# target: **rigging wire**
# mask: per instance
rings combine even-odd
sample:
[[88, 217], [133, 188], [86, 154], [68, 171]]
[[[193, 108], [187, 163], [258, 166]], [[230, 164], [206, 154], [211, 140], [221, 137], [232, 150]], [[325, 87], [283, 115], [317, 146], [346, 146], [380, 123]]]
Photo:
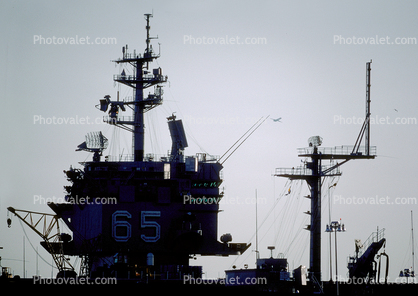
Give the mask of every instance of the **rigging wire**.
[[[304, 182], [301, 180], [297, 181], [288, 179], [279, 196], [275, 201], [273, 206], [269, 210], [264, 219], [259, 225], [257, 232], [261, 229], [273, 211], [275, 214], [274, 221], [268, 228], [266, 232], [260, 239], [260, 244], [273, 226], [279, 228], [274, 238], [274, 244], [278, 250], [283, 250], [281, 253], [288, 257], [298, 258], [301, 259], [305, 254], [308, 247], [306, 247], [309, 243], [309, 231], [305, 232], [306, 228], [302, 227], [310, 222], [309, 215], [301, 219], [299, 213], [303, 212], [301, 208], [307, 205], [304, 202], [302, 191]], [[328, 198], [331, 200], [332, 194], [339, 180], [339, 176], [333, 176], [333, 177], [324, 179], [321, 187], [326, 186], [328, 190], [324, 190], [325, 193], [322, 197], [322, 204], [327, 205], [324, 201]], [[278, 214], [274, 211], [283, 200], [283, 197], [286, 197], [283, 207], [279, 208]], [[249, 253], [243, 260], [243, 263], [253, 254]], [[248, 239], [248, 243], [254, 239], [255, 233]], [[231, 265], [232, 267], [238, 260], [238, 256]], [[326, 207], [322, 207], [322, 213], [326, 212]], [[301, 246], [296, 248], [292, 246]], [[299, 225], [296, 224], [299, 220]]]
[[243, 137], [247, 135], [248, 132], [254, 128], [257, 124], [258, 123], [260, 122], [263, 117], [261, 117], [258, 121], [254, 123], [254, 125], [249, 128], [233, 145], [219, 158], [221, 159], [238, 143]]
[[[261, 126], [261, 124], [265, 122], [265, 121], [269, 116], [269, 115], [257, 125], [245, 139], [231, 152], [221, 163], [222, 164], [226, 162], [226, 161], [247, 139]], [[222, 158], [225, 154], [221, 157]], [[235, 145], [234, 143], [233, 147]], [[248, 134], [248, 131], [247, 132]]]
[[19, 218], [18, 220], [19, 222], [24, 233], [24, 234], [32, 248], [39, 257], [48, 265], [53, 268], [58, 269], [57, 267], [51, 264], [42, 257], [33, 245], [28, 236], [25, 230], [21, 220]]
[[[279, 231], [283, 230], [276, 235], [275, 245], [277, 245], [279, 249], [284, 250], [284, 255], [289, 255], [289, 252], [296, 242], [300, 240], [308, 237], [308, 232], [304, 232], [305, 228], [303, 226], [309, 223], [309, 216], [305, 216], [301, 219], [302, 208], [306, 203], [302, 196], [303, 181], [301, 180], [295, 182], [294, 186], [298, 190], [293, 190], [294, 194], [293, 194], [287, 198], [288, 200], [289, 210], [284, 211], [286, 212], [281, 217]], [[306, 245], [302, 245], [302, 253], [304, 250]], [[297, 246], [301, 246], [298, 243]], [[299, 224], [296, 222], [299, 221]], [[279, 242], [280, 236], [281, 238]]]
[[[257, 231], [262, 227], [267, 220], [268, 216], [272, 213], [274, 209], [284, 195], [285, 195], [286, 191], [285, 189], [289, 187], [289, 185], [291, 182], [292, 181], [288, 180], [287, 181], [283, 191], [282, 189], [282, 193], [279, 196], [275, 201], [273, 206], [272, 206], [264, 219], [261, 223], [259, 223]], [[254, 232], [247, 242], [247, 244], [251, 243], [254, 239], [256, 234]], [[235, 258], [231, 265], [231, 269], [239, 259], [243, 259], [239, 256]], [[249, 254], [241, 261], [245, 262], [248, 258], [248, 257], [252, 255], [251, 253], [247, 253]]]
[[[288, 224], [294, 225], [297, 214], [298, 209], [290, 209], [292, 205], [296, 207], [295, 203], [299, 201], [300, 190], [301, 186], [299, 186], [299, 182], [291, 181], [291, 186], [296, 189], [286, 194], [287, 198], [284, 206], [278, 214], [274, 219], [273, 224], [278, 224], [278, 230], [275, 236], [274, 245], [276, 246], [279, 238], [283, 229], [287, 229]], [[286, 209], [285, 213], [283, 215], [280, 213]], [[281, 217], [281, 220], [277, 223], [275, 222]], [[287, 221], [286, 225], [282, 225]], [[290, 216], [290, 218], [287, 217]]]

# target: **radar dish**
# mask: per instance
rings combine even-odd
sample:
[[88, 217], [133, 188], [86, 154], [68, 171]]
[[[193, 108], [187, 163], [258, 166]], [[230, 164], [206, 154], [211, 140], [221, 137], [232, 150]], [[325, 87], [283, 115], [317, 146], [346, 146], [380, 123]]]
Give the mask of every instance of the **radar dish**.
[[107, 148], [108, 144], [108, 140], [100, 131], [98, 132], [91, 132], [86, 135], [86, 141], [77, 146], [76, 152], [77, 151], [99, 152], [101, 152], [100, 153]]
[[316, 147], [321, 146], [323, 138], [319, 136], [313, 136], [308, 139], [309, 147], [313, 147], [312, 146]]

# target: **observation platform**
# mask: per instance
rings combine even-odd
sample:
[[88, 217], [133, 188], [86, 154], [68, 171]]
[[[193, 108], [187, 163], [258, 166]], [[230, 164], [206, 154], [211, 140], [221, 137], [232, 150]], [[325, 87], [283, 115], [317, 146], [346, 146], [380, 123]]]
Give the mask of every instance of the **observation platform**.
[[144, 88], [146, 88], [152, 85], [167, 82], [168, 78], [168, 76], [162, 76], [164, 75], [157, 73], [159, 74], [151, 74], [143, 75], [142, 77], [134, 75], [130, 75], [116, 74], [113, 76], [113, 80], [116, 82], [122, 83], [131, 87], [136, 87], [136, 84], [140, 83], [144, 84]]
[[314, 155], [318, 155], [317, 158], [326, 159], [342, 159], [346, 160], [353, 159], [374, 159], [376, 156], [376, 150], [377, 152], [376, 146], [370, 146], [368, 155], [366, 152], [366, 146], [360, 146], [355, 152], [354, 146], [346, 145], [341, 146], [329, 147], [316, 147], [317, 150], [317, 154], [314, 154], [314, 147], [299, 148], [297, 149], [299, 157], [311, 157]]
[[133, 53], [124, 52], [123, 57], [113, 61], [114, 62], [119, 64], [120, 63], [133, 63], [138, 62], [140, 63], [151, 62], [152, 60], [160, 57], [160, 55], [153, 52], [152, 51], [144, 53], [145, 54], [138, 53], [136, 53], [135, 49]]
[[[305, 166], [299, 166], [295, 168], [276, 168], [274, 176], [286, 177], [290, 179], [305, 179], [310, 177], [314, 177], [313, 171]], [[321, 175], [319, 176], [341, 176], [341, 172], [339, 168], [339, 166], [327, 165], [322, 165], [321, 168]]]

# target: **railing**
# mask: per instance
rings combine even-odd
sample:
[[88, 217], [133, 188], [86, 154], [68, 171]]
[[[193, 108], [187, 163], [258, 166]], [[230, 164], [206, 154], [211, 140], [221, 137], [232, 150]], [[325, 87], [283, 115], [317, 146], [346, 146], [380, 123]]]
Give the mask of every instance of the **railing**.
[[305, 167], [297, 167], [295, 168], [276, 168], [275, 171], [275, 175], [297, 175], [301, 176], [312, 175], [312, 170]]
[[379, 242], [383, 237], [384, 239], [384, 234], [385, 228], [384, 228], [380, 230], [372, 233], [368, 238], [363, 244], [363, 247], [359, 250], [358, 257], [360, 258], [372, 243], [377, 242]]
[[220, 158], [220, 156], [218, 155], [209, 155], [205, 153], [196, 153], [195, 157], [197, 157], [198, 161], [201, 162], [217, 162]]
[[[123, 154], [118, 156], [114, 155], [109, 155], [105, 156], [105, 161], [110, 162], [130, 162], [134, 161], [134, 155], [132, 154]], [[169, 160], [169, 156], [165, 155], [155, 154], [146, 154], [143, 159], [144, 162], [153, 161], [157, 162], [161, 161], [168, 162]]]
[[143, 79], [138, 79], [136, 75], [125, 75], [117, 74], [113, 76], [114, 81], [124, 82], [122, 81], [131, 82], [147, 82], [147, 83], [156, 81], [157, 82], [166, 82], [168, 78], [167, 76], [159, 75], [161, 74], [156, 75], [148, 74], [150, 75], [145, 75], [141, 78]]
[[[317, 147], [318, 154], [319, 153], [324, 154], [345, 155], [365, 155], [366, 151], [365, 146], [360, 146], [358, 150], [358, 151], [353, 153], [353, 150], [354, 146], [346, 145], [345, 146], [327, 147]], [[299, 155], [313, 154], [314, 147], [308, 147], [304, 148], [298, 148], [297, 150]], [[375, 146], [370, 146], [369, 149], [369, 155], [376, 155], [377, 150]]]
[[134, 124], [134, 116], [120, 116], [114, 117], [108, 116], [104, 116], [102, 121], [111, 124], [117, 124], [121, 122], [125, 123], [125, 124], [129, 123]]
[[139, 54], [133, 53], [125, 53], [122, 59], [133, 59], [142, 58], [142, 56], [139, 52]]
[[[147, 162], [151, 161], [158, 162], [169, 162], [171, 157], [169, 154], [158, 154], [148, 153], [144, 156], [143, 161]], [[112, 155], [108, 155], [104, 157], [105, 161], [110, 162], [118, 162], [122, 161], [129, 162], [134, 161], [134, 155], [132, 154], [123, 154], [118, 156]], [[197, 157], [198, 161], [203, 163], [210, 162], [216, 162], [219, 158], [219, 156], [208, 155], [202, 156], [204, 155], [199, 153], [193, 157]], [[187, 157], [185, 156], [182, 158], [184, 159]]]
[[129, 162], [134, 161], [134, 155], [132, 154], [124, 154], [122, 155], [116, 156], [112, 155], [108, 155], [104, 157], [105, 161], [108, 162]]
[[118, 62], [125, 60], [130, 60], [146, 58], [155, 58], [159, 57], [159, 55], [152, 52], [151, 52], [147, 54], [141, 55], [141, 53], [136, 53], [135, 51], [132, 53], [125, 53], [122, 58], [121, 58], [115, 61]]
[[[300, 167], [292, 168], [276, 168], [275, 173], [275, 175], [285, 175], [304, 176], [312, 176], [313, 174], [312, 170], [306, 167], [298, 166]], [[325, 175], [332, 174], [341, 174], [339, 167], [337, 167], [332, 170]], [[322, 165], [321, 167], [321, 171], [325, 171], [334, 166], [332, 165]]]

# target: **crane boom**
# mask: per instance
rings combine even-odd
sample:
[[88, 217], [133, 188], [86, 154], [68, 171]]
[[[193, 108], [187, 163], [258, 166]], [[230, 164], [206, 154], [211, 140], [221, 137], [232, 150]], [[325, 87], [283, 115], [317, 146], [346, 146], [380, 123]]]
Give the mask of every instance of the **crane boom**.
[[67, 274], [74, 275], [74, 268], [69, 261], [69, 259], [64, 256], [63, 245], [59, 225], [59, 219], [58, 215], [15, 209], [12, 207], [8, 207], [7, 210], [15, 215], [44, 240], [44, 244], [42, 244], [48, 252], [52, 255], [59, 272], [58, 277]]

